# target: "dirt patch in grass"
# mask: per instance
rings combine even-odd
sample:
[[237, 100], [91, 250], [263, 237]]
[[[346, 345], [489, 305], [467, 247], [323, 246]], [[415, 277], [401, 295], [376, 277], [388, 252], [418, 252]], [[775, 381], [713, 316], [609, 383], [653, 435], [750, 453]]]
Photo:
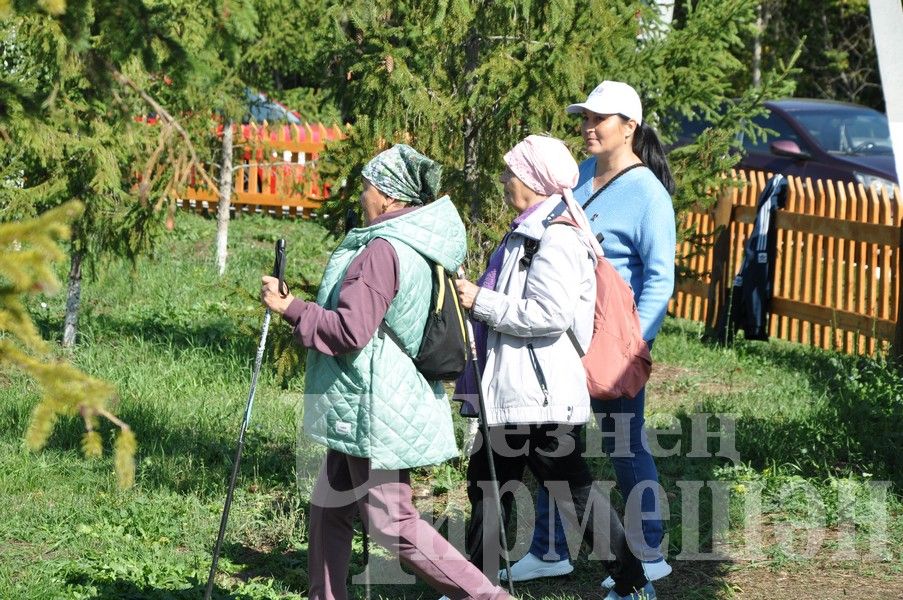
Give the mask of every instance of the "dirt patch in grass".
[[[768, 566], [708, 561], [710, 562], [673, 562], [673, 574], [654, 583], [658, 600], [872, 600], [880, 598], [903, 598], [903, 573], [889, 573], [890, 563], [867, 563], [858, 565], [813, 561], [797, 566], [792, 570], [774, 570]], [[548, 598], [602, 599], [606, 593], [600, 585], [605, 573], [600, 564], [582, 560], [571, 575], [515, 584], [518, 597], [535, 599]]]
[[662, 363], [655, 363], [647, 387], [646, 407], [652, 412], [672, 412], [679, 408], [693, 410], [695, 405], [707, 397], [728, 395], [738, 391], [738, 383], [732, 380], [731, 373], [708, 374], [700, 370], [688, 367]]
[[725, 580], [735, 597], [744, 600], [771, 600], [777, 598], [832, 600], [872, 600], [882, 598], [903, 598], [903, 574], [889, 572], [890, 563], [865, 563], [858, 565], [838, 565], [834, 563], [810, 562], [792, 571], [771, 569], [763, 567], [738, 569], [728, 574]]

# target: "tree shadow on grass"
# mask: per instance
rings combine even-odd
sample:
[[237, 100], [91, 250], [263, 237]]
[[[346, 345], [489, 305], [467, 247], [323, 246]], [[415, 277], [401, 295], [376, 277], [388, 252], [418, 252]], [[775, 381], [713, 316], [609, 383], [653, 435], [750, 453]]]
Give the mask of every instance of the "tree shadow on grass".
[[[277, 549], [265, 551], [240, 544], [228, 543], [223, 546], [222, 556], [232, 563], [244, 567], [228, 576], [235, 584], [226, 589], [220, 583], [215, 584], [211, 598], [221, 600], [258, 600], [262, 595], [253, 591], [241, 591], [239, 582], [248, 582], [255, 579], [272, 579], [278, 581], [286, 591], [304, 594], [308, 586], [306, 549]], [[206, 575], [203, 581], [192, 579], [189, 587], [174, 585], [166, 587], [142, 583], [123, 578], [97, 581], [91, 572], [71, 573], [67, 579], [67, 585], [87, 588], [95, 590], [91, 597], [103, 600], [133, 599], [138, 600], [194, 600], [203, 598], [206, 587]], [[224, 576], [221, 569], [216, 580], [221, 583]]]
[[231, 577], [245, 581], [257, 578], [275, 579], [290, 590], [299, 593], [304, 593], [309, 587], [308, 568], [308, 553], [306, 547], [298, 548], [277, 548], [265, 549], [255, 548], [245, 545], [232, 543], [224, 546], [224, 555], [228, 556], [231, 562], [238, 565], [243, 565], [241, 569], [231, 575]]
[[198, 315], [193, 319], [188, 316], [173, 319], [170, 315], [151, 314], [135, 318], [118, 318], [111, 315], [93, 315], [84, 326], [86, 335], [96, 335], [98, 340], [108, 339], [137, 338], [147, 342], [178, 350], [205, 349], [226, 357], [254, 358], [259, 341], [264, 312], [230, 318], [226, 315]]
[[[231, 472], [237, 447], [237, 440], [242, 414], [233, 415], [218, 429], [213, 426], [195, 429], [171, 424], [164, 415], [158, 415], [150, 408], [135, 404], [121, 415], [137, 433], [139, 446], [136, 458], [139, 486], [150, 489], [165, 489], [178, 493], [192, 493], [204, 498], [222, 495]], [[323, 454], [311, 448], [306, 440], [297, 441], [251, 427], [246, 435], [238, 480], [242, 486], [251, 484], [284, 489], [296, 487], [298, 475], [309, 475], [298, 470], [315, 468], [316, 458]], [[58, 420], [51, 436], [42, 452], [68, 454], [79, 450], [84, 430], [84, 423], [75, 417]], [[20, 438], [28, 415], [17, 407], [0, 407], [0, 411], [10, 413], [0, 417], [0, 422], [11, 423], [11, 429], [0, 433], [11, 438]], [[99, 430], [104, 440], [105, 455], [109, 455], [116, 432], [114, 427], [104, 421]], [[110, 466], [103, 461], [85, 467], [108, 471]]]
[[[99, 583], [92, 581], [89, 576], [83, 575], [69, 580], [67, 584], [87, 587], [96, 590], [90, 597], [97, 600], [199, 600], [204, 598], [205, 584], [198, 584], [189, 588], [164, 588], [147, 585], [140, 585], [127, 580], [116, 580]], [[216, 586], [211, 596], [212, 600], [259, 600], [260, 594], [250, 593], [234, 592]]]
[[[175, 350], [208, 349], [215, 354], [241, 357], [254, 357], [259, 339], [264, 313], [262, 309], [249, 314], [236, 309], [233, 314], [223, 312], [203, 314], [170, 314], [155, 312], [128, 314], [124, 317], [107, 313], [93, 314], [87, 310], [80, 316], [77, 344], [96, 343], [133, 338]], [[34, 315], [33, 319], [42, 337], [48, 340], [60, 341], [63, 322], [59, 317], [47, 315]]]
[[903, 374], [898, 365], [888, 361], [843, 355], [801, 346], [743, 341], [737, 351], [798, 374], [806, 379], [815, 399], [807, 411], [784, 418], [745, 416], [737, 423], [737, 448], [744, 460], [759, 469], [771, 464], [789, 462], [798, 466], [803, 476], [825, 477], [869, 473], [877, 479], [892, 481], [899, 491], [903, 486], [903, 460], [899, 451], [903, 444]]
[[[174, 400], [165, 412], [137, 401], [129, 401], [118, 413], [138, 435], [138, 465], [140, 484], [164, 487], [180, 492], [194, 491], [219, 493], [232, 468], [247, 390], [242, 390], [240, 402], [216, 403], [204, 408], [192, 424], [183, 418], [174, 424], [169, 411], [178, 411], [178, 401]], [[253, 363], [260, 332], [249, 335], [238, 325], [221, 320], [209, 320], [193, 325], [162, 324], [155, 317], [137, 321], [117, 320], [104, 316], [95, 318], [88, 330], [103, 331], [104, 338], [136, 337], [162, 347], [177, 361], [182, 354], [203, 348], [202, 360], [195, 361], [212, 371], [235, 368], [237, 363]], [[284, 487], [294, 485], [296, 454], [302, 450], [294, 424], [283, 426], [281, 434], [269, 428], [258, 428], [252, 418], [243, 453], [240, 479], [262, 480], [272, 485]], [[79, 448], [84, 434], [84, 424], [79, 418], [62, 418], [57, 423], [44, 451], [70, 452]], [[21, 437], [34, 402], [12, 402], [0, 406], [0, 436]], [[108, 451], [116, 428], [102, 420], [100, 430]], [[225, 385], [216, 376], [211, 379], [215, 385]], [[182, 402], [191, 403], [192, 398], [183, 398]], [[206, 379], [197, 384], [201, 390]]]

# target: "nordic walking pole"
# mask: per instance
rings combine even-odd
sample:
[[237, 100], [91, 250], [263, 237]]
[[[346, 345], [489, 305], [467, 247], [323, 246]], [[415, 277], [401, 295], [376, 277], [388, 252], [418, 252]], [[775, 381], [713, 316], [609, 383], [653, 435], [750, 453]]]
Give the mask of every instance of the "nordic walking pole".
[[[485, 418], [486, 408], [482, 388], [482, 376], [479, 365], [473, 334], [473, 330], [468, 311], [465, 311], [465, 318], [466, 325], [465, 334], [465, 343], [470, 351], [470, 359], [474, 368], [478, 393], [479, 407], [479, 423], [488, 462], [494, 503], [497, 511], [503, 556], [505, 564], [509, 594], [514, 597], [514, 590], [505, 524], [503, 518], [498, 482], [489, 434], [489, 429]], [[465, 274], [460, 267], [456, 276], [463, 279]]]
[[[236, 453], [231, 474], [217, 538], [213, 551], [213, 557], [203, 600], [210, 600], [214, 584], [214, 580], [225, 532], [237, 477], [246, 433], [251, 415], [258, 377], [265, 348], [267, 335], [271, 317], [271, 312], [268, 307], [265, 312], [260, 340], [257, 350], [249, 394], [243, 421], [240, 429]], [[285, 239], [280, 239], [276, 241], [275, 252], [275, 261], [272, 275], [279, 280], [278, 288], [281, 295], [285, 286], [284, 282], [285, 252]]]

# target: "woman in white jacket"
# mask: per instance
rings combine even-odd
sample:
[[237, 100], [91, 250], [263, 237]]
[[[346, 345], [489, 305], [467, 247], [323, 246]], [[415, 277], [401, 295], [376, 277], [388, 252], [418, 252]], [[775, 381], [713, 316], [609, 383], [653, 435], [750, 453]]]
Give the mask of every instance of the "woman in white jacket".
[[[582, 453], [580, 431], [591, 415], [583, 365], [568, 330], [585, 351], [592, 335], [595, 294], [595, 255], [580, 229], [552, 222], [567, 209], [562, 197], [577, 183], [578, 166], [561, 140], [540, 136], [529, 136], [504, 156], [507, 168], [500, 177], [505, 189], [505, 200], [518, 214], [477, 285], [462, 279], [457, 282], [459, 297], [477, 323], [476, 339], [493, 457], [502, 497], [503, 518], [507, 522], [513, 497], [512, 489], [522, 480], [524, 468], [529, 468], [541, 485], [545, 485], [566, 518], [583, 531], [584, 539], [591, 549], [597, 548], [616, 584], [610, 598], [655, 597], [638, 560], [629, 550], [619, 518], [606, 497], [592, 493], [592, 478]], [[468, 494], [472, 508], [466, 543], [471, 561], [488, 574], [498, 573], [498, 547], [484, 554], [483, 541], [499, 539], [493, 508], [483, 504], [490, 477], [486, 444], [478, 444], [468, 466]], [[477, 391], [461, 380], [456, 395], [460, 396]], [[607, 523], [611, 526], [601, 530], [594, 528], [594, 522]]]

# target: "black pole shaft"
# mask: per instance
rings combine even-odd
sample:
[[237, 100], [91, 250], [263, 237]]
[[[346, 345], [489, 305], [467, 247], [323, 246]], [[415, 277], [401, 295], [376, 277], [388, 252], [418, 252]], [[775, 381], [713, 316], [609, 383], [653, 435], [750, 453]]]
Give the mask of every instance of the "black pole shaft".
[[232, 501], [247, 429], [250, 420], [257, 383], [271, 317], [270, 309], [267, 309], [264, 318], [261, 337], [257, 352], [250, 390], [243, 421], [240, 430], [236, 453], [231, 474], [217, 538], [213, 552], [213, 558], [204, 595], [204, 600], [210, 600], [214, 583], [214, 580]]
[[222, 515], [217, 539], [214, 547], [212, 563], [208, 578], [204, 596], [205, 600], [210, 600], [222, 545], [229, 515], [230, 510], [244, 443], [244, 437], [247, 427], [247, 421], [242, 423], [238, 445], [228, 487], [226, 499]]
[[369, 539], [367, 528], [362, 526], [362, 539], [364, 567], [365, 589], [365, 600], [371, 600], [370, 564]]
[[482, 389], [482, 378], [475, 346], [473, 342], [473, 329], [470, 321], [469, 312], [466, 317], [465, 342], [470, 351], [470, 358], [473, 364], [478, 392], [480, 429], [486, 453], [489, 469], [494, 503], [497, 511], [503, 556], [505, 564], [509, 594], [514, 597], [514, 589], [508, 547], [507, 535], [500, 498], [500, 494], [490, 438], [488, 425], [486, 421], [486, 407]]
[[[257, 384], [271, 318], [271, 310], [267, 308], [264, 316], [259, 344], [257, 349], [251, 383], [244, 416], [239, 433], [236, 453], [231, 473], [217, 537], [213, 551], [212, 562], [204, 595], [204, 600], [211, 600], [214, 581], [233, 497], [245, 439], [245, 435], [250, 421]], [[278, 290], [280, 294], [287, 295], [287, 288], [284, 292], [285, 240], [279, 239], [276, 243], [273, 276], [279, 279]]]

